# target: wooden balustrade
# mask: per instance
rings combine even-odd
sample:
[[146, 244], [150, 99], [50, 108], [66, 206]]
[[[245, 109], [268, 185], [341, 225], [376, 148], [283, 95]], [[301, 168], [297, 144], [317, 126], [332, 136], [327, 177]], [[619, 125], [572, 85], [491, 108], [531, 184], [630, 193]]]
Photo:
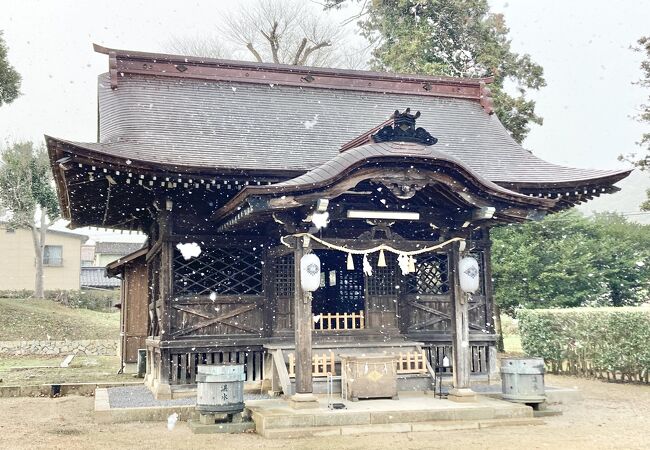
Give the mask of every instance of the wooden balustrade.
[[[318, 355], [312, 355], [312, 376], [323, 377], [329, 374], [335, 375], [335, 359], [334, 354], [331, 350], [329, 354], [325, 353]], [[288, 372], [291, 378], [295, 378], [295, 357], [293, 353], [288, 354], [289, 365]]]
[[397, 374], [415, 374], [426, 373], [428, 372], [426, 364], [426, 353], [423, 349], [421, 352], [408, 352], [404, 353], [400, 352], [397, 361]]
[[211, 352], [200, 352], [184, 351], [171, 353], [170, 358], [171, 372], [170, 383], [174, 385], [179, 384], [195, 384], [195, 379], [198, 365], [201, 364], [213, 365], [211, 364], [232, 363], [243, 364], [247, 382], [256, 381], [261, 382], [264, 376], [263, 371], [263, 350], [252, 350], [240, 351], [224, 349], [219, 351]]
[[365, 328], [365, 320], [364, 311], [349, 313], [323, 313], [314, 316], [313, 327], [316, 330], [359, 330]]

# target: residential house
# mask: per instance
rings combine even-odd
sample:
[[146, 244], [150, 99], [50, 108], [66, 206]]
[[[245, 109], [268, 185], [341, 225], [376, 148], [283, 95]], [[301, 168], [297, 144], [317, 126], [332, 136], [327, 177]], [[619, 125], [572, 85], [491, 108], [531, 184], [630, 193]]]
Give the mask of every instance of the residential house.
[[81, 286], [85, 288], [98, 289], [114, 289], [120, 287], [120, 280], [115, 278], [110, 278], [106, 276], [106, 266], [110, 263], [138, 250], [142, 247], [142, 243], [118, 242], [96, 242], [90, 241], [82, 249]]
[[[81, 246], [89, 237], [76, 233], [49, 229], [46, 234], [46, 239], [44, 255], [44, 290], [80, 290]], [[0, 261], [0, 291], [34, 290], [36, 271], [36, 261], [31, 231], [23, 228], [12, 228], [4, 224], [0, 224], [0, 247], [2, 254]]]

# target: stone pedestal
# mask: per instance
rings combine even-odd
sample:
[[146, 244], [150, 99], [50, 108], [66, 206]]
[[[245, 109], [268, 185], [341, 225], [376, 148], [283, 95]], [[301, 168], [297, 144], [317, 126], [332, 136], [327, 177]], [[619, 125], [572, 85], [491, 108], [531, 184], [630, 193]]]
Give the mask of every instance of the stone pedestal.
[[317, 398], [311, 393], [296, 393], [290, 398], [289, 403], [290, 407], [294, 409], [309, 409], [318, 408], [319, 404]]
[[453, 387], [448, 394], [448, 399], [452, 401], [459, 402], [477, 402], [477, 397], [475, 392], [468, 388], [464, 388], [458, 389]]

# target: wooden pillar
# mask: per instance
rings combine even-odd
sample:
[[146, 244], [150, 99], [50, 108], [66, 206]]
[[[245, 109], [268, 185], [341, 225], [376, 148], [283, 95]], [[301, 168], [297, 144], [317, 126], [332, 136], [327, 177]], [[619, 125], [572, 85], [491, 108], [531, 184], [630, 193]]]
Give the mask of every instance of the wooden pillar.
[[[489, 232], [489, 228], [485, 227], [484, 231], [483, 256], [483, 275], [485, 301], [486, 321], [488, 325], [488, 331], [493, 334], [496, 334], [495, 325], [495, 321], [500, 318], [496, 316], [498, 310], [495, 306], [494, 301], [494, 295], [492, 277], [491, 251], [492, 247]], [[495, 342], [490, 344], [488, 354], [488, 378], [490, 382], [495, 381], [500, 381], [500, 373], [497, 364], [497, 346], [498, 340], [502, 340], [502, 336], [498, 335]]]
[[[158, 238], [161, 243], [160, 252], [160, 264], [158, 276], [159, 286], [159, 301], [158, 316], [160, 341], [171, 340], [171, 301], [173, 294], [173, 243], [169, 241], [169, 237], [172, 232], [172, 212], [164, 209], [158, 214]], [[154, 381], [154, 387], [153, 392], [155, 397], [160, 400], [171, 399], [171, 378], [172, 366], [169, 353], [161, 342], [160, 355], [160, 361], [158, 379]]]
[[317, 399], [313, 394], [312, 365], [312, 297], [311, 293], [304, 292], [301, 287], [301, 271], [300, 264], [302, 256], [308, 251], [309, 247], [303, 247], [303, 239], [296, 239], [294, 254], [294, 318], [295, 340], [295, 392], [290, 401], [291, 406], [297, 409], [318, 407]]
[[449, 260], [449, 273], [452, 284], [451, 292], [452, 296], [452, 335], [453, 357], [452, 363], [453, 371], [453, 387], [449, 393], [449, 399], [463, 402], [476, 400], [476, 394], [470, 389], [471, 355], [469, 341], [469, 321], [467, 295], [460, 289], [460, 277], [458, 266], [460, 259], [460, 242], [454, 242], [450, 251]]

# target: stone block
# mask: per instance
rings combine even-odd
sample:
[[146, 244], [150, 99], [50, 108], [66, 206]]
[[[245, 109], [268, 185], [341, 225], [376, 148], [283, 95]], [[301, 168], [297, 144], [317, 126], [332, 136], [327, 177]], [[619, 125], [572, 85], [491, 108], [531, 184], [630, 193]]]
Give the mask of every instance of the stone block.
[[20, 397], [21, 395], [21, 387], [19, 386], [3, 386], [1, 387], [0, 388], [0, 397], [6, 398], [9, 397]]
[[275, 429], [267, 430], [261, 433], [260, 433], [263, 437], [273, 439], [288, 439], [316, 437], [339, 436], [341, 435], [341, 431], [340, 427], [310, 427], [308, 428]]
[[513, 426], [536, 425], [542, 425], [545, 423], [541, 419], [530, 418], [526, 419], [504, 419], [485, 420], [479, 421], [479, 429], [500, 427], [507, 426]]
[[271, 429], [282, 428], [307, 427], [314, 427], [314, 416], [310, 414], [267, 414], [254, 412], [253, 418], [258, 425], [262, 425], [263, 430]]
[[359, 425], [371, 423], [371, 416], [370, 412], [365, 412], [331, 411], [328, 410], [328, 412], [324, 414], [313, 414], [313, 425], [317, 427], [328, 426]]
[[442, 431], [463, 430], [474, 429], [479, 429], [479, 422], [475, 421], [441, 421], [439, 422], [421, 422], [412, 424], [412, 431], [415, 432]]
[[351, 426], [341, 426], [341, 435], [357, 435], [366, 434], [389, 433], [403, 433], [412, 431], [411, 424], [405, 423], [390, 423], [386, 424], [375, 424]]
[[206, 424], [201, 423], [191, 419], [188, 423], [190, 428], [193, 433], [198, 434], [228, 433], [237, 433], [252, 432], [255, 428], [255, 424], [252, 422], [228, 423]]
[[453, 388], [449, 390], [448, 399], [451, 401], [460, 402], [464, 403], [469, 402], [477, 402], [477, 396], [475, 392], [470, 389], [459, 389]]

